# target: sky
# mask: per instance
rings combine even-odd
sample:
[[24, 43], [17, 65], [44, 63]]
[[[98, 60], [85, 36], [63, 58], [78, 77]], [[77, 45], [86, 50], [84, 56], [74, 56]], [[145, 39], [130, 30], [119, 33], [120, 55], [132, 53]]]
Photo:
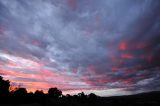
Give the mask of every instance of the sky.
[[28, 91], [34, 91], [37, 89], [47, 92], [48, 88], [52, 87], [56, 87], [63, 91], [64, 94], [68, 93], [73, 94], [84, 91], [86, 93], [92, 92], [101, 96], [106, 96], [123, 95], [160, 90], [160, 10], [160, 0], [0, 0], [0, 75], [11, 81], [11, 86], [18, 86], [27, 88]]

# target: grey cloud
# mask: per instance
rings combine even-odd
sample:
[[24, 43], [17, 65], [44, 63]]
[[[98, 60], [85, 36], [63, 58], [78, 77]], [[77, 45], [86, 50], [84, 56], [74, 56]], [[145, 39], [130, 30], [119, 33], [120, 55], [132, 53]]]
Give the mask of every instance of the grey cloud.
[[[137, 0], [107, 0], [95, 1], [87, 0], [76, 1], [76, 5], [74, 11], [66, 1], [50, 0], [33, 0], [35, 1], [23, 0], [20, 1], [16, 0], [10, 1], [6, 0], [4, 1], [0, 0], [0, 26], [5, 26], [2, 37], [0, 34], [0, 50], [8, 51], [12, 54], [21, 55], [31, 59], [36, 58], [43, 63], [50, 69], [56, 69], [59, 71], [66, 70], [71, 73], [77, 68], [76, 76], [80, 77], [79, 80], [88, 84], [92, 87], [96, 86], [111, 87], [120, 87], [120, 83], [116, 80], [125, 81], [132, 78], [131, 86], [133, 86], [140, 81], [149, 78], [155, 78], [154, 74], [159, 74], [157, 71], [151, 72], [152, 68], [159, 67], [159, 41], [159, 23], [160, 17], [158, 12], [160, 3], [158, 0], [145, 0], [141, 1]], [[95, 73], [90, 73], [95, 77], [92, 77], [85, 71], [89, 71], [88, 66], [94, 66]], [[119, 46], [124, 40], [127, 44], [126, 50], [120, 50]], [[134, 55], [132, 59], [125, 59], [121, 56], [124, 54]], [[120, 68], [119, 72], [115, 72], [111, 69], [115, 67]], [[152, 54], [151, 63], [146, 60]], [[137, 75], [145, 70], [143, 77]], [[126, 74], [126, 71], [132, 70], [135, 72]], [[159, 76], [155, 81], [155, 82], [159, 80]], [[157, 83], [153, 86], [159, 86]], [[96, 77], [96, 76], [100, 75], [102, 77]], [[80, 69], [77, 67], [83, 67]], [[121, 86], [125, 88], [125, 85]], [[149, 88], [145, 87], [143, 88], [147, 89]]]

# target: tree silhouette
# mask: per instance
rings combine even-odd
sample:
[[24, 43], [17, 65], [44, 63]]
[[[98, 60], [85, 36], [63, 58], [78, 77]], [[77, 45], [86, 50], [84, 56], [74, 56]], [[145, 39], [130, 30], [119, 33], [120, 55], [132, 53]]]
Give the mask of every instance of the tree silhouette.
[[27, 91], [26, 88], [19, 88], [15, 90], [13, 94], [14, 96], [19, 97], [26, 96], [27, 95]]
[[96, 94], [92, 93], [91, 92], [88, 96], [88, 97], [90, 100], [94, 100], [97, 99], [98, 96]]
[[35, 101], [40, 103], [43, 104], [45, 100], [45, 95], [43, 91], [41, 90], [36, 90], [34, 94], [35, 100]]
[[87, 96], [83, 93], [85, 92], [80, 92], [82, 93], [78, 93], [78, 96], [81, 98], [86, 98]]
[[65, 95], [62, 95], [62, 91], [56, 88], [51, 88], [48, 90], [48, 94], [44, 94], [42, 90], [36, 90], [35, 93], [30, 92], [28, 94], [26, 88], [17, 88], [9, 92], [10, 82], [11, 81], [5, 80], [0, 76], [0, 106], [20, 106], [24, 104], [24, 105], [31, 106], [68, 106], [66, 105], [73, 106], [128, 106], [132, 104], [134, 106], [160, 106], [160, 91], [135, 95], [128, 96], [114, 97], [100, 97], [93, 93], [91, 93], [88, 95], [87, 95], [83, 92], [76, 94], [78, 95], [73, 95], [73, 96], [69, 94]]
[[62, 91], [61, 91], [56, 88], [49, 88], [48, 93], [48, 94], [50, 97], [57, 98], [61, 96], [62, 95]]
[[0, 96], [4, 97], [5, 96], [9, 96], [9, 90], [10, 84], [9, 80], [3, 80], [3, 79], [0, 75]]
[[87, 100], [87, 94], [86, 96], [84, 92], [80, 92], [82, 93], [78, 93], [78, 96], [81, 101], [82, 102], [86, 102]]
[[34, 93], [36, 97], [40, 97], [44, 96], [44, 92], [41, 90], [36, 90], [35, 93]]

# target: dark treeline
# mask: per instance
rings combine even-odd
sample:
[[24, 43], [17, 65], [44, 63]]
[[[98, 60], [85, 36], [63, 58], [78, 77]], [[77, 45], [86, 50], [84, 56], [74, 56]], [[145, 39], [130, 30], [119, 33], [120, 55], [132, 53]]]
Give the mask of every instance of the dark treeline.
[[51, 105], [62, 106], [67, 105], [69, 104], [74, 106], [78, 104], [86, 104], [87, 102], [94, 103], [95, 100], [97, 100], [98, 96], [93, 93], [89, 94], [90, 95], [86, 95], [82, 92], [72, 96], [68, 94], [66, 96], [62, 95], [62, 91], [56, 88], [50, 88], [48, 89], [48, 93], [45, 94], [42, 90], [36, 90], [34, 93], [30, 92], [28, 93], [26, 89], [27, 88], [23, 88], [19, 87], [12, 90], [9, 90], [10, 86], [10, 81], [8, 80], [4, 80], [0, 75], [0, 104], [11, 104], [15, 105], [16, 104], [31, 104], [38, 103], [40, 105], [47, 106]]
[[0, 106], [43, 106], [160, 106], [160, 92], [156, 92], [140, 94], [136, 95], [128, 96], [110, 97], [100, 97], [92, 93], [88, 95], [87, 95], [82, 92], [72, 96], [68, 94], [64, 96], [60, 90], [56, 88], [50, 88], [49, 87], [48, 92], [46, 95], [43, 91], [37, 90], [33, 93], [32, 92], [28, 93], [26, 89], [27, 88], [16, 88], [13, 90], [9, 90], [10, 86], [10, 81], [8, 80], [4, 80], [0, 75]]

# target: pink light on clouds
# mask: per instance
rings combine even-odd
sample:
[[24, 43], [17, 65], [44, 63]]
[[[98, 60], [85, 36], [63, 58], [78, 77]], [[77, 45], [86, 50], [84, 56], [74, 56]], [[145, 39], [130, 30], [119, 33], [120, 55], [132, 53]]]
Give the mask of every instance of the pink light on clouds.
[[3, 65], [0, 65], [1, 68], [0, 73], [5, 79], [9, 79], [12, 83], [14, 83], [22, 85], [22, 87], [26, 87], [28, 91], [32, 91], [32, 92], [37, 89], [42, 90], [44, 90], [44, 92], [47, 92], [48, 88], [53, 87], [57, 87], [60, 89], [67, 89], [76, 88], [74, 87], [74, 83], [75, 83], [79, 85], [84, 85], [79, 79], [74, 77], [77, 74], [75, 73], [71, 73], [66, 70], [62, 71], [55, 70], [51, 68], [52, 69], [46, 69], [46, 67], [41, 63], [39, 63], [28, 58], [28, 59], [8, 54], [2, 53], [1, 52], [0, 57], [3, 58], [7, 60]]
[[77, 0], [67, 0], [68, 2], [67, 1], [68, 5], [72, 11], [76, 10], [77, 4]]
[[127, 48], [128, 47], [126, 42], [124, 41], [122, 41], [119, 45], [119, 49], [122, 50], [126, 50]]
[[133, 59], [134, 57], [132, 54], [128, 53], [123, 53], [122, 55], [121, 53], [121, 58], [126, 59]]

